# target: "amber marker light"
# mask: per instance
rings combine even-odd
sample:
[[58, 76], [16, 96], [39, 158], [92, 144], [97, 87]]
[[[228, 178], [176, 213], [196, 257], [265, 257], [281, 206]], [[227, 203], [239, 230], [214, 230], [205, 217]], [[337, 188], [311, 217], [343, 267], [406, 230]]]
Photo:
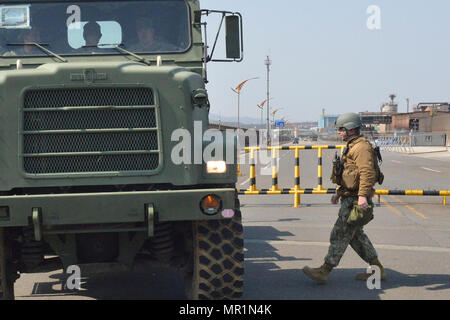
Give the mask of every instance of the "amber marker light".
[[211, 215], [217, 214], [220, 210], [221, 205], [221, 201], [220, 198], [214, 195], [207, 195], [202, 199], [201, 204], [201, 208], [204, 214]]

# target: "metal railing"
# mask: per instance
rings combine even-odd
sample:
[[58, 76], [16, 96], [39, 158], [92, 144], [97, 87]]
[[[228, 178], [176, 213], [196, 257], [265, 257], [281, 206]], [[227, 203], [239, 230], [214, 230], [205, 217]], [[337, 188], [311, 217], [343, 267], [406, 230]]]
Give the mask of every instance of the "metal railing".
[[413, 152], [411, 144], [411, 141], [409, 136], [382, 136], [384, 137], [379, 137], [375, 142], [380, 148], [381, 150], [391, 152], [398, 152], [411, 153]]

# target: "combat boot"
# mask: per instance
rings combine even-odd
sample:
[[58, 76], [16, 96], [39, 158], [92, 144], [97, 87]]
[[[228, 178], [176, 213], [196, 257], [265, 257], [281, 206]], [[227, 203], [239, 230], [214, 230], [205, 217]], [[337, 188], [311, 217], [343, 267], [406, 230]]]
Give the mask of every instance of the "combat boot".
[[[379, 262], [378, 258], [376, 258], [369, 262], [370, 265], [378, 266], [380, 270], [380, 279], [382, 280], [386, 280], [386, 276], [385, 271], [383, 265]], [[365, 281], [371, 276], [372, 276], [372, 273], [358, 273], [355, 278], [356, 280]]]
[[311, 268], [307, 266], [303, 267], [303, 272], [311, 279], [315, 281], [320, 284], [324, 284], [327, 280], [329, 275], [333, 268], [332, 266], [325, 263], [323, 265], [318, 268]]

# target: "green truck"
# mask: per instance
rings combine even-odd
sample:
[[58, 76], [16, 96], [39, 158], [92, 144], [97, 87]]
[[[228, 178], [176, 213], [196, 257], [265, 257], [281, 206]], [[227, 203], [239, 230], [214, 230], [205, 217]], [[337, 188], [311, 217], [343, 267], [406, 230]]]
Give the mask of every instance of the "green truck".
[[[243, 293], [244, 258], [242, 221], [236, 189], [236, 153], [223, 159], [192, 161], [174, 161], [174, 150], [181, 141], [172, 135], [178, 129], [195, 135], [196, 129], [201, 135], [208, 130], [209, 99], [205, 86], [207, 82], [207, 63], [211, 61], [242, 61], [242, 19], [239, 13], [201, 9], [198, 0], [152, 0], [86, 1], [80, 2], [47, 0], [31, 1], [2, 0], [0, 6], [0, 299], [14, 299], [14, 283], [21, 273], [49, 272], [77, 267], [83, 279], [100, 272], [129, 271], [138, 264], [163, 266], [179, 270], [184, 276], [187, 297], [191, 299], [238, 299]], [[207, 43], [206, 18], [214, 14], [220, 27], [212, 51]], [[201, 138], [200, 146], [194, 140], [183, 152], [199, 155], [209, 144]], [[236, 138], [223, 135], [223, 150], [236, 150]], [[227, 50], [222, 59], [212, 58], [217, 44]]]

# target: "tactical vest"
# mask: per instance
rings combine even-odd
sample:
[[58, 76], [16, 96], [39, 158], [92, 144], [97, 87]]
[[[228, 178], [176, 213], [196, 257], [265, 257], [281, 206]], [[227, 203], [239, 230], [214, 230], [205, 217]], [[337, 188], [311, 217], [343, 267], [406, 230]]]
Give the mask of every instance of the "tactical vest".
[[372, 161], [374, 165], [374, 169], [376, 173], [376, 181], [381, 185], [384, 180], [384, 175], [381, 171], [379, 164], [382, 160], [380, 152], [378, 147], [374, 148], [368, 140], [364, 138], [360, 141], [354, 144], [350, 143], [349, 146], [345, 148], [343, 154], [342, 159], [340, 159], [337, 156], [334, 162], [333, 160], [333, 169], [331, 177], [332, 182], [341, 186], [343, 185], [342, 175], [344, 168], [344, 164], [347, 158], [347, 155], [352, 148], [360, 143], [367, 143], [371, 151], [372, 157]]

